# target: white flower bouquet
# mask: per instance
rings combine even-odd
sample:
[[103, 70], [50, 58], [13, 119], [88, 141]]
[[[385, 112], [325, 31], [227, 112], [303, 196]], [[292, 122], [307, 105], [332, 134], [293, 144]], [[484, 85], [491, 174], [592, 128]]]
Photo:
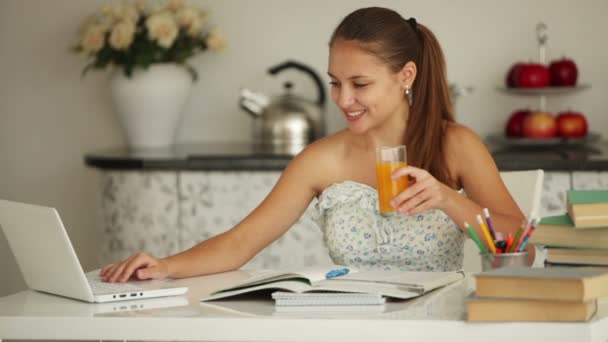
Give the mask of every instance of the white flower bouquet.
[[135, 68], [147, 68], [154, 63], [175, 63], [184, 65], [196, 81], [197, 75], [196, 70], [185, 63], [189, 58], [206, 50], [221, 50], [225, 45], [224, 37], [217, 28], [208, 28], [208, 15], [206, 11], [189, 6], [182, 0], [172, 0], [149, 9], [143, 0], [103, 6], [101, 10], [85, 19], [79, 33], [79, 41], [73, 50], [85, 55], [90, 59], [83, 71], [83, 76], [91, 69], [103, 69], [112, 65], [122, 68], [127, 77], [131, 77]]

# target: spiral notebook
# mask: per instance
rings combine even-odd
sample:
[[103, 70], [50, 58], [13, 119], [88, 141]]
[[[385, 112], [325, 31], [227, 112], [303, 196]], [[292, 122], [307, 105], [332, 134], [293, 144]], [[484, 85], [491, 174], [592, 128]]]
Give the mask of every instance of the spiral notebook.
[[341, 306], [364, 305], [380, 305], [384, 304], [386, 300], [381, 294], [375, 293], [343, 293], [335, 292], [313, 293], [297, 293], [281, 291], [272, 292], [272, 297], [275, 302], [275, 306]]

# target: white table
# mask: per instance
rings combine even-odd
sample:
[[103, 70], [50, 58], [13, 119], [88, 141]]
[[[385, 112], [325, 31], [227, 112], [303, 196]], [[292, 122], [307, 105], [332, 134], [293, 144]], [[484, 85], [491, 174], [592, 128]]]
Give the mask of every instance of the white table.
[[[463, 341], [471, 342], [526, 341], [608, 341], [608, 301], [601, 301], [599, 310], [594, 319], [586, 323], [465, 323], [465, 298], [472, 288], [471, 278], [406, 303], [389, 303], [377, 310], [330, 313], [316, 312], [290, 313], [276, 312], [271, 299], [257, 298], [200, 303], [199, 299], [214, 289], [247, 276], [247, 272], [239, 271], [175, 281], [191, 288], [186, 297], [168, 298], [164, 301], [150, 300], [105, 304], [92, 304], [27, 290], [0, 299], [0, 339], [111, 340], [232, 341]], [[154, 308], [160, 304], [166, 308]]]

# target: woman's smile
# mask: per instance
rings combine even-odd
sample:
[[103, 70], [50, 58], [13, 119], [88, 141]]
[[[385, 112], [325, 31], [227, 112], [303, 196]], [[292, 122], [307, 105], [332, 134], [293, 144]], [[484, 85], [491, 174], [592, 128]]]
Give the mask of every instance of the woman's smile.
[[354, 122], [358, 120], [365, 115], [367, 111], [365, 110], [361, 110], [357, 111], [346, 111], [345, 113], [346, 119], [350, 122]]

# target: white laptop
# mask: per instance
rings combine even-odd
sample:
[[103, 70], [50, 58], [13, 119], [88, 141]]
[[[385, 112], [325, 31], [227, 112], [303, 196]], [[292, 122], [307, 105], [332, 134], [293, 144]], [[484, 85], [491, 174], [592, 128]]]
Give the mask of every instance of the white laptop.
[[77, 299], [89, 302], [107, 302], [134, 299], [179, 295], [187, 292], [187, 287], [173, 285], [171, 280], [162, 280], [132, 281], [125, 283], [104, 283], [98, 276], [98, 270], [85, 274], [83, 270], [56, 209], [52, 208], [4, 200], [0, 199], [0, 225], [5, 235], [26, 283], [29, 288], [40, 291]]

